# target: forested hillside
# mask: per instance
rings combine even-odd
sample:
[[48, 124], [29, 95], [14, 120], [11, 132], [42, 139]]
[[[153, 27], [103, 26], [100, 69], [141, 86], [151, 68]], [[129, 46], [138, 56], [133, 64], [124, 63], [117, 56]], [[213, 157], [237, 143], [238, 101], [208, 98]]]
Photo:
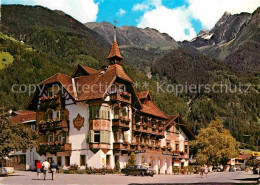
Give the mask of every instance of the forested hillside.
[[[237, 69], [229, 67], [221, 61], [189, 52], [183, 49], [171, 50], [160, 50], [160, 48], [144, 48], [128, 47], [121, 50], [124, 57], [123, 67], [132, 79], [139, 82], [138, 90], [150, 90], [154, 100], [159, 107], [168, 115], [177, 114], [181, 114], [196, 133], [198, 129], [205, 126], [213, 119], [220, 117], [236, 138], [244, 142], [243, 134], [248, 134], [252, 136], [250, 141], [245, 141], [251, 145], [255, 145], [255, 139], [260, 133], [260, 118], [259, 75], [258, 73], [246, 74], [242, 73]], [[10, 55], [3, 60], [13, 61], [0, 70], [0, 101], [2, 106], [19, 109], [25, 108], [30, 98], [29, 94], [17, 93], [13, 93], [11, 89], [13, 84], [37, 84], [52, 75], [58, 72], [64, 73], [70, 75], [78, 63], [98, 69], [102, 66], [108, 64], [107, 57], [110, 48], [110, 44], [103, 36], [80, 23], [69, 16], [59, 11], [52, 11], [42, 7], [37, 7], [13, 5], [11, 6], [2, 6], [2, 32], [0, 35], [0, 52], [8, 52]], [[203, 90], [199, 93], [181, 93], [176, 96], [175, 93], [157, 93], [157, 82], [168, 84], [207, 84], [213, 85], [223, 82], [233, 86], [241, 83], [250, 85], [250, 93], [235, 93], [231, 94], [223, 93], [207, 93]], [[148, 87], [144, 87], [144, 81], [148, 82]]]

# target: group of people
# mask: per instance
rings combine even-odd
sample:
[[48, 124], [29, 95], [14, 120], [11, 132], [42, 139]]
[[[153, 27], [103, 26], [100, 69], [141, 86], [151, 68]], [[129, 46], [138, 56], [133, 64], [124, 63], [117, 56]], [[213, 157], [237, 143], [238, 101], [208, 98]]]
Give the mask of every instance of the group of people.
[[50, 170], [52, 174], [52, 180], [55, 180], [55, 176], [57, 167], [56, 163], [52, 160], [50, 164], [46, 159], [41, 165], [41, 162], [39, 161], [38, 160], [36, 164], [37, 176], [38, 180], [40, 179], [40, 175], [41, 171], [43, 174], [44, 180], [46, 180], [46, 176], [48, 172], [48, 170]]
[[207, 179], [207, 175], [209, 170], [207, 166], [208, 165], [205, 165], [201, 167], [201, 170], [200, 175], [202, 179], [203, 177], [204, 173]]

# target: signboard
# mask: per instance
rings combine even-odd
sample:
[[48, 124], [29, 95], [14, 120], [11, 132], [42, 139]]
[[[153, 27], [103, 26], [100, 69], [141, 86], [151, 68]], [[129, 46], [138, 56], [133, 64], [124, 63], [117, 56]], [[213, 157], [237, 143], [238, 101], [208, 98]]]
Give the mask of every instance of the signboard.
[[82, 127], [84, 126], [84, 117], [82, 117], [79, 113], [75, 119], [73, 119], [73, 121], [74, 127], [79, 131], [81, 128]]
[[135, 154], [142, 153], [146, 153], [146, 150], [137, 150], [136, 149]]

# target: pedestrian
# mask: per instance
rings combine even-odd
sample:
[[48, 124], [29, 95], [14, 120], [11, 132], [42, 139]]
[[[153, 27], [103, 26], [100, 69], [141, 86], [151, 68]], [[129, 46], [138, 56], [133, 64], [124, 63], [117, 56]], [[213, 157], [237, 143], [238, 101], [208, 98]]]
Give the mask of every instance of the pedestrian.
[[53, 159], [50, 165], [52, 175], [52, 179], [54, 182], [56, 173], [57, 166], [55, 162], [54, 161]]
[[201, 178], [203, 178], [204, 170], [204, 166], [202, 166], [200, 170], [200, 174]]
[[207, 179], [208, 170], [209, 170], [206, 164], [204, 168], [204, 172], [206, 176]]
[[49, 170], [50, 166], [50, 164], [47, 160], [47, 159], [42, 163], [43, 171], [44, 180], [46, 180], [47, 171]]
[[36, 165], [37, 177], [39, 181], [40, 177], [40, 176], [42, 165], [39, 160], [36, 162]]

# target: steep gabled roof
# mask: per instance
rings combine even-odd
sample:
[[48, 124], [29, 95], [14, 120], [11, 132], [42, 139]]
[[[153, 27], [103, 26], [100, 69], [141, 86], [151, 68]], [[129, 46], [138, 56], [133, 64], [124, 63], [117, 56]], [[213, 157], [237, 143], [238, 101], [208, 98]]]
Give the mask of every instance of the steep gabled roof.
[[34, 111], [24, 110], [20, 110], [18, 111], [14, 111], [14, 114], [16, 114], [9, 119], [9, 120], [14, 123], [20, 123], [31, 122], [36, 121], [36, 112]]
[[83, 65], [79, 64], [78, 65], [75, 69], [72, 75], [72, 77], [75, 77], [77, 75], [78, 71], [83, 70], [85, 73], [85, 75], [88, 75], [100, 72], [100, 71], [97, 70]]
[[55, 83], [60, 83], [68, 92], [75, 100], [76, 98], [76, 91], [75, 93], [73, 89], [73, 85], [72, 78], [70, 76], [60, 73], [58, 73], [54, 75], [45, 80], [38, 85], [45, 85]]
[[[111, 65], [109, 65], [108, 69], [105, 71], [98, 73], [94, 73], [90, 75], [86, 76], [76, 77], [75, 79], [75, 83], [81, 86], [85, 84], [84, 88], [79, 90], [78, 93], [78, 100], [80, 101], [84, 100], [95, 99], [104, 98], [107, 92], [107, 91], [113, 83], [117, 78], [124, 80], [130, 83], [132, 83], [132, 81], [127, 75], [124, 71], [121, 65], [115, 64]], [[92, 89], [89, 88], [91, 87]]]
[[176, 116], [172, 116], [168, 117], [168, 121], [166, 123], [165, 127], [167, 127], [171, 125], [176, 125], [174, 126], [178, 125], [189, 139], [192, 140], [192, 139], [196, 139], [196, 137], [192, 131], [191, 131], [189, 127], [184, 121], [180, 115], [174, 115]]
[[141, 112], [152, 115], [158, 117], [165, 119], [167, 119], [167, 117], [154, 103], [150, 100], [149, 100], [145, 103], [147, 104], [142, 104], [142, 107]]
[[151, 101], [152, 99], [152, 97], [149, 91], [143, 91], [139, 93], [138, 92], [139, 99], [146, 99], [148, 96]]

